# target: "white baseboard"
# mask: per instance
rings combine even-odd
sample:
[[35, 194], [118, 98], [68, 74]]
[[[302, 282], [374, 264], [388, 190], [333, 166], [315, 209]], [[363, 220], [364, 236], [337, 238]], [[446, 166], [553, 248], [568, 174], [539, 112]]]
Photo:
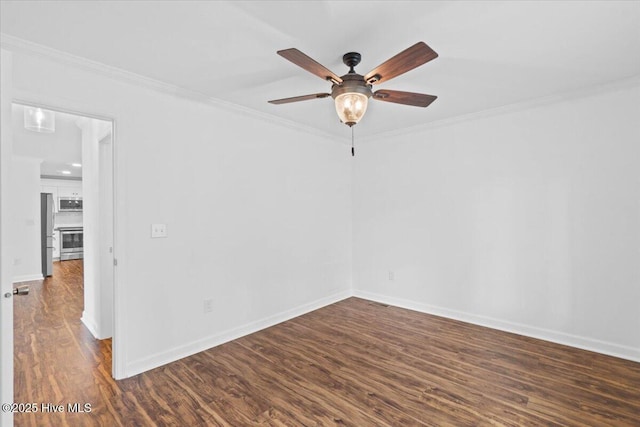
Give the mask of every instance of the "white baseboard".
[[101, 339], [98, 330], [97, 322], [92, 317], [88, 315], [86, 311], [83, 311], [81, 319], [82, 322], [96, 339]]
[[127, 364], [125, 368], [126, 377], [130, 377], [186, 357], [275, 325], [307, 313], [348, 298], [352, 296], [351, 290], [346, 290], [312, 302], [304, 304], [295, 308], [278, 313], [260, 320], [256, 321], [177, 347]]
[[[359, 290], [346, 290], [271, 316], [165, 351], [128, 363], [125, 368], [125, 377], [130, 377], [239, 338], [302, 315], [353, 296], [402, 308], [462, 321], [473, 324], [553, 342], [564, 345], [640, 362], [640, 349], [625, 346], [560, 332], [535, 327], [430, 305], [417, 302]], [[83, 312], [82, 321], [96, 338], [95, 325], [86, 320]]]
[[559, 331], [550, 330], [479, 315], [459, 311], [394, 297], [354, 289], [353, 296], [398, 307], [461, 321], [539, 339], [621, 358], [633, 361], [640, 362], [640, 349], [571, 334]]
[[34, 281], [43, 280], [44, 278], [42, 274], [31, 274], [27, 275], [15, 276], [13, 279], [13, 283], [19, 283], [23, 282]]

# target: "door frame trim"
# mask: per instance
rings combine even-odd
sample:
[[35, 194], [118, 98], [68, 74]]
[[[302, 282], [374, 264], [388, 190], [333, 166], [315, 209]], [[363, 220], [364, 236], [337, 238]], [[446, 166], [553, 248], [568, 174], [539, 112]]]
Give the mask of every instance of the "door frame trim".
[[[2, 126], [0, 126], [0, 237], [0, 279], [0, 321], [3, 325], [10, 324], [11, 328], [5, 326], [0, 329], [0, 388], [0, 403], [11, 403], [14, 399], [14, 382], [13, 313], [13, 297], [5, 298], [4, 293], [13, 292], [13, 267], [12, 263], [13, 255], [7, 236], [10, 229], [9, 219], [10, 213], [7, 205], [9, 201], [9, 182], [10, 178], [13, 140], [11, 121], [11, 105], [13, 96], [13, 51], [3, 48], [0, 51], [0, 65], [2, 77], [0, 81], [0, 105]], [[1, 411], [0, 416], [0, 425], [13, 426], [13, 413]], [[11, 349], [5, 348], [5, 344]]]
[[107, 114], [99, 114], [86, 112], [76, 106], [63, 106], [66, 102], [35, 100], [30, 97], [18, 95], [14, 92], [10, 103], [42, 108], [73, 115], [110, 122], [112, 135], [111, 146], [111, 165], [113, 230], [113, 257], [114, 263], [113, 286], [113, 326], [112, 349], [112, 375], [114, 379], [126, 378], [125, 348], [124, 344], [126, 335], [125, 302], [125, 293], [120, 290], [122, 281], [121, 268], [118, 268], [120, 263], [115, 261], [119, 258], [119, 249], [124, 238], [119, 232], [120, 215], [118, 211], [119, 189], [118, 183], [119, 179], [118, 156], [118, 135], [117, 118]]

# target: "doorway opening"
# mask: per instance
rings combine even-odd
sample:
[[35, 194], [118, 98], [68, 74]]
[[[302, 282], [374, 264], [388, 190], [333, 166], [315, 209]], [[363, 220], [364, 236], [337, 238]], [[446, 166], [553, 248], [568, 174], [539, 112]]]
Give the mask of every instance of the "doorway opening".
[[[114, 332], [114, 198], [113, 121], [21, 102], [13, 102], [11, 108], [12, 129], [11, 184], [11, 212], [13, 231], [9, 238], [12, 251], [13, 283], [31, 286], [33, 292], [24, 299], [16, 299], [14, 305], [14, 342], [15, 400], [20, 397], [21, 388], [28, 387], [34, 370], [43, 372], [53, 369], [66, 372], [67, 381], [89, 374], [82, 371], [82, 366], [95, 367], [95, 363], [103, 364], [109, 374], [113, 376], [111, 345]], [[34, 116], [54, 117], [55, 126], [44, 130], [27, 126], [27, 119]], [[36, 355], [35, 346], [44, 346]], [[52, 384], [53, 390], [64, 386]]]

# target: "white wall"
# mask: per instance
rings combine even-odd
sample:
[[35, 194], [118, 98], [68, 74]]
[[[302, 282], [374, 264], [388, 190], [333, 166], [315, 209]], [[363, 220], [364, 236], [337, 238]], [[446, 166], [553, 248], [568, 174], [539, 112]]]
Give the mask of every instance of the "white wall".
[[98, 142], [98, 162], [97, 167], [99, 175], [97, 185], [97, 207], [98, 215], [97, 222], [99, 226], [97, 240], [96, 257], [98, 264], [98, 275], [100, 279], [99, 287], [100, 315], [100, 332], [103, 337], [111, 337], [113, 333], [113, 299], [114, 293], [113, 282], [114, 278], [113, 247], [113, 162], [112, 139], [112, 124], [108, 123], [108, 134]]
[[[180, 98], [119, 81], [64, 63], [14, 52], [13, 86], [17, 99], [115, 119], [116, 205], [116, 276], [120, 292], [116, 292], [115, 354], [119, 359], [116, 376], [131, 375], [349, 295], [351, 283], [351, 216], [350, 155], [342, 144], [249, 115]], [[151, 223], [167, 223], [168, 239], [150, 239]], [[213, 299], [213, 313], [203, 314], [203, 304], [206, 298]]]
[[[13, 71], [15, 97], [26, 101], [115, 119], [117, 281], [115, 351], [121, 365], [116, 376], [131, 375], [350, 295], [352, 252], [356, 253], [353, 270], [357, 294], [610, 352], [638, 358], [640, 247], [638, 160], [638, 87], [392, 138], [388, 141], [359, 144], [358, 157], [352, 160], [343, 144], [230, 109], [187, 100], [123, 82], [62, 62], [15, 52]], [[151, 223], [167, 223], [168, 239], [150, 239]], [[351, 161], [355, 163], [352, 245]], [[213, 313], [203, 314], [204, 299], [213, 300]], [[394, 271], [395, 279], [389, 282], [388, 270]]]
[[[102, 304], [102, 282], [100, 273], [101, 265], [100, 255], [110, 257], [101, 251], [100, 238], [103, 226], [100, 222], [100, 189], [99, 180], [100, 174], [99, 141], [107, 128], [111, 128], [111, 123], [99, 120], [85, 118], [78, 121], [82, 131], [82, 154], [83, 176], [82, 186], [83, 204], [83, 261], [84, 283], [84, 307], [82, 317], [83, 322], [96, 338], [102, 339], [111, 337], [112, 333], [111, 316], [107, 317], [107, 322], [102, 322], [103, 310], [112, 311], [112, 304]], [[112, 289], [112, 286], [104, 284], [106, 288]], [[110, 299], [103, 302], [109, 303]]]
[[640, 88], [637, 83], [623, 88], [517, 112], [473, 120], [361, 145], [354, 173], [354, 283], [356, 294], [374, 299], [640, 360], [640, 147]]
[[41, 252], [41, 226], [40, 195], [40, 160], [26, 157], [13, 156], [10, 175], [11, 197], [10, 209], [11, 215], [11, 244], [13, 268], [13, 282], [21, 282], [42, 279]]

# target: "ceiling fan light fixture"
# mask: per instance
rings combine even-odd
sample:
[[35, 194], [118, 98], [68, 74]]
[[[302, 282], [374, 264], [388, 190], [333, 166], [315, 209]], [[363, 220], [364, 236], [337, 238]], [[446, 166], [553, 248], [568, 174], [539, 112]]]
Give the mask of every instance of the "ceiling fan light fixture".
[[420, 107], [426, 107], [435, 100], [436, 96], [410, 92], [387, 90], [372, 92], [372, 86], [399, 76], [438, 57], [437, 53], [423, 42], [418, 42], [378, 66], [364, 76], [356, 73], [355, 68], [361, 61], [361, 54], [356, 52], [349, 52], [343, 55], [343, 63], [350, 68], [347, 74], [339, 76], [302, 52], [294, 48], [277, 51], [277, 54], [298, 66], [326, 81], [332, 82], [331, 93], [319, 93], [267, 101], [272, 104], [283, 104], [327, 97], [331, 96], [334, 100], [336, 110], [341, 122], [351, 127], [359, 122], [367, 110], [368, 98], [372, 97], [380, 101]]
[[336, 111], [341, 121], [342, 122], [350, 127], [358, 123], [364, 115], [366, 111], [368, 103], [368, 96], [364, 94], [355, 92], [346, 92], [335, 97], [335, 103]]
[[30, 107], [24, 106], [24, 127], [29, 130], [44, 133], [55, 133], [55, 113], [52, 111], [34, 107]]

